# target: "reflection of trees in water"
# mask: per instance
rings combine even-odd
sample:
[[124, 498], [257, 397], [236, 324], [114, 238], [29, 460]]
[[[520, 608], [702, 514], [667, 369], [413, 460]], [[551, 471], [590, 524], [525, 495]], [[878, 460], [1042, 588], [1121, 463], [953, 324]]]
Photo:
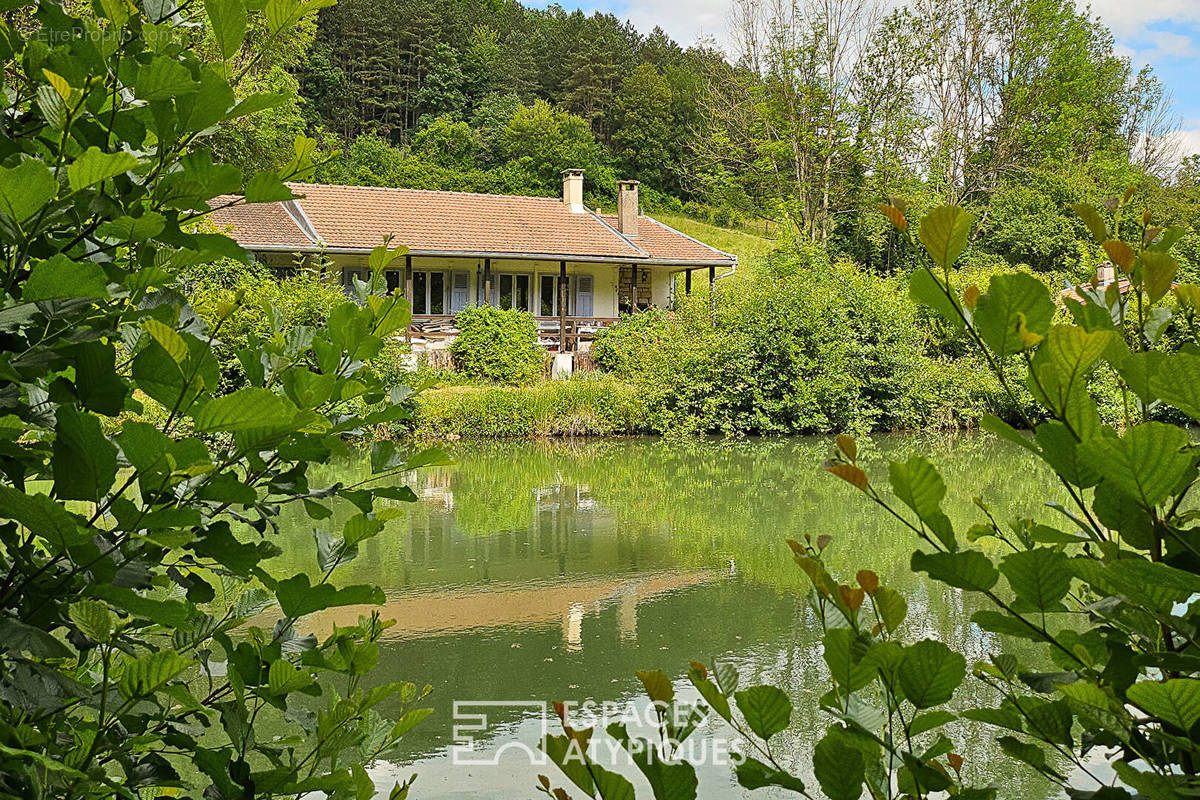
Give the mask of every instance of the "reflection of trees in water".
[[[453, 634], [387, 645], [398, 675], [436, 675], [446, 683], [442, 697], [464, 696], [549, 698], [571, 695], [603, 700], [633, 692], [632, 670], [658, 667], [676, 675], [690, 658], [736, 653], [747, 683], [770, 679], [788, 690], [797, 705], [795, 742], [805, 754], [820, 736], [818, 696], [828, 685], [816, 622], [798, 597], [809, 588], [782, 540], [830, 533], [836, 541], [827, 554], [832, 572], [847, 577], [862, 566], [876, 570], [886, 584], [903, 592], [910, 603], [905, 639], [937, 638], [975, 662], [999, 648], [993, 638], [968, 622], [977, 600], [914, 576], [907, 567], [915, 539], [847, 486], [819, 469], [830, 445], [826, 438], [754, 440], [613, 440], [455, 443], [447, 448], [458, 464], [419, 472], [412, 484], [421, 498], [378, 538], [362, 544], [363, 556], [345, 569], [343, 581], [377, 581], [391, 588], [488, 582], [492, 584], [660, 569], [735, 571], [741, 580], [659, 596], [651, 603], [612, 603], [602, 609], [585, 607], [574, 629], [567, 617], [552, 631], [517, 628]], [[1017, 464], [1013, 447], [987, 436], [887, 436], [859, 444], [872, 481], [886, 482], [885, 459], [926, 453], [942, 472], [948, 487], [946, 510], [959, 531], [981, 518], [971, 499], [980, 495], [1002, 522], [1022, 514], [1053, 522], [1054, 513], [1043, 508], [1050, 476]], [[988, 737], [961, 736], [969, 770], [1002, 764], [1013, 796], [1040, 796], [1044, 786], [997, 755]], [[313, 560], [307, 522], [296, 518], [296, 542], [284, 558], [306, 564]], [[370, 474], [364, 461], [327, 466], [324, 479], [352, 482]], [[962, 690], [975, 703], [985, 688], [969, 680]], [[333, 528], [350, 512], [339, 507]]]

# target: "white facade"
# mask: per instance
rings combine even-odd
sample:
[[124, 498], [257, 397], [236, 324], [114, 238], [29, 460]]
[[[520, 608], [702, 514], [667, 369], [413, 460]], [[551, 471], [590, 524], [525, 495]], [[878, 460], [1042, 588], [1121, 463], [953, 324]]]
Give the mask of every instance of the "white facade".
[[[413, 256], [411, 262], [413, 273], [414, 315], [450, 315], [467, 306], [484, 304], [484, 258]], [[536, 316], [559, 317], [557, 289], [560, 263], [555, 260], [494, 259], [490, 261], [492, 292], [490, 304], [531, 312]], [[620, 316], [618, 282], [622, 270], [628, 275], [629, 265], [608, 263], [568, 261], [566, 265], [569, 299], [567, 317], [615, 318]], [[650, 297], [639, 294], [639, 306], [651, 305], [666, 307], [670, 305], [672, 288], [671, 272], [663, 267], [638, 265], [636, 269], [649, 275]], [[350, 275], [366, 278], [367, 260], [365, 255], [334, 255], [331, 260], [341, 269], [343, 282], [348, 284]], [[389, 287], [404, 290], [405, 270], [403, 259], [398, 259], [385, 273]]]

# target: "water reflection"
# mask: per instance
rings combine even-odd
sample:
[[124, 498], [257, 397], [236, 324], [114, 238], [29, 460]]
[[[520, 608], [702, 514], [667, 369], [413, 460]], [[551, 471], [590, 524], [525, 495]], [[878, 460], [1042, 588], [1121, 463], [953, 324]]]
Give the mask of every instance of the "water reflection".
[[[867, 566], [906, 594], [910, 605], [906, 636], [937, 638], [977, 660], [998, 649], [997, 641], [968, 622], [975, 607], [961, 595], [915, 579], [906, 568], [914, 542], [845, 485], [817, 469], [829, 443], [810, 439], [671, 443], [651, 440], [527, 443], [461, 443], [451, 448], [456, 466], [426, 470], [410, 481], [420, 498], [341, 571], [340, 582], [379, 582], [388, 593], [384, 616], [397, 620], [381, 653], [380, 676], [430, 682], [437, 713], [411, 734], [399, 764], [378, 765], [378, 770], [420, 773], [416, 797], [530, 798], [539, 769], [507, 758], [502, 768], [450, 768], [446, 752], [453, 739], [453, 702], [474, 700], [626, 702], [639, 695], [634, 669], [658, 669], [680, 676], [690, 659], [727, 659], [739, 664], [744, 685], [769, 679], [789, 690], [797, 707], [789, 742], [804, 754], [822, 733], [817, 699], [827, 686], [816, 621], [802, 598], [808, 582], [791, 561], [783, 539], [831, 533], [833, 567], [848, 573]], [[938, 464], [950, 488], [946, 510], [960, 528], [977, 519], [973, 496], [992, 504], [1001, 520], [1019, 514], [1052, 514], [1041, 507], [1051, 482], [1001, 442], [969, 436], [951, 438], [891, 437], [866, 446], [889, 458], [927, 452]], [[968, 737], [966, 769], [985, 773], [1002, 768], [1015, 797], [1047, 796], [1043, 781], [996, 759], [980, 737]], [[527, 707], [490, 710], [487, 742], [536, 741], [541, 722]], [[308, 522], [292, 520], [295, 540], [284, 557], [289, 567], [315, 568]], [[738, 796], [726, 766], [700, 769], [702, 797]], [[320, 479], [354, 481], [369, 475], [366, 459], [327, 467]], [[360, 609], [337, 609], [309, 623], [321, 627], [354, 620]]]

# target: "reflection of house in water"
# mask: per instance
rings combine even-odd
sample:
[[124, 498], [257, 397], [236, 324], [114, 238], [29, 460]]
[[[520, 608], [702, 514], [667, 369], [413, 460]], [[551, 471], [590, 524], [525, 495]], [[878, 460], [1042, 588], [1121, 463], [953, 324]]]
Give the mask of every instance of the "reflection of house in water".
[[[416, 638], [459, 632], [496, 630], [508, 627], [524, 628], [561, 626], [564, 645], [569, 650], [581, 650], [587, 616], [615, 605], [619, 636], [624, 641], [635, 641], [637, 637], [637, 611], [640, 604], [659, 596], [709, 582], [715, 577], [709, 572], [669, 572], [558, 579], [528, 583], [492, 584], [486, 587], [392, 594], [379, 611], [385, 619], [394, 619], [398, 623], [388, 631], [388, 638]], [[353, 625], [370, 607], [349, 606], [331, 609], [316, 615], [309, 622], [310, 629], [325, 629], [332, 625]]]
[[[409, 516], [410, 528], [404, 535], [404, 576], [382, 576], [385, 584], [392, 578], [383, 615], [398, 622], [389, 634], [401, 637], [422, 637], [457, 631], [560, 625], [567, 650], [582, 649], [586, 617], [610, 606], [616, 609], [619, 637], [625, 641], [637, 641], [637, 606], [646, 599], [708, 581], [709, 574], [701, 571], [675, 572], [668, 550], [640, 535], [647, 531], [623, 532], [615, 514], [594, 499], [589, 486], [561, 484], [536, 488], [523, 501], [512, 506], [510, 498], [494, 497], [495, 506], [468, 506], [455, 500], [451, 470], [429, 472], [419, 490], [422, 506]], [[320, 624], [344, 624], [356, 619], [362, 609], [348, 608], [328, 611]]]

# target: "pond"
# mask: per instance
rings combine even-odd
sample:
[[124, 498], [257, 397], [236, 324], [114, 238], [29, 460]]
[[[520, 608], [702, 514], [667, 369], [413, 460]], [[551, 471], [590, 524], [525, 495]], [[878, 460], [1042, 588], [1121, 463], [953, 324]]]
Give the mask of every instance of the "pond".
[[[770, 681], [788, 690], [796, 707], [783, 752], [796, 752], [796, 770], [810, 782], [804, 761], [830, 721], [816, 700], [829, 686], [821, 655], [820, 629], [806, 601], [807, 580], [792, 560], [784, 539], [829, 534], [834, 540], [827, 554], [835, 575], [845, 580], [867, 567], [908, 598], [907, 641], [933, 637], [966, 654], [969, 664], [1008, 646], [970, 624], [973, 600], [912, 575], [907, 566], [915, 538], [853, 489], [819, 469], [831, 440], [822, 438], [736, 441], [612, 440], [454, 443], [446, 448], [456, 464], [419, 471], [407, 481], [419, 497], [379, 537], [362, 544], [360, 558], [340, 569], [336, 582], [382, 584], [389, 600], [382, 614], [397, 621], [381, 650], [378, 678], [432, 684], [435, 713], [405, 738], [405, 750], [391, 763], [374, 765], [377, 779], [418, 774], [414, 798], [531, 798], [539, 772], [567, 785], [553, 766], [537, 766], [517, 747], [496, 751], [507, 742], [536, 746], [545, 717], [538, 704], [553, 700], [593, 704], [610, 715], [642, 707], [635, 670], [662, 669], [684, 691], [689, 660], [732, 662], [741, 672], [741, 686]], [[1021, 514], [1049, 518], [1046, 499], [1061, 499], [1048, 475], [1013, 446], [984, 435], [878, 437], [860, 445], [873, 481], [886, 481], [886, 459], [925, 453], [939, 466], [949, 488], [946, 509], [960, 532], [982, 517], [971, 498], [980, 497], [1002, 522]], [[970, 773], [1003, 782], [1005, 796], [1053, 797], [1049, 784], [1003, 757], [961, 721], [951, 728]], [[718, 751], [736, 737], [716, 719], [695, 736], [714, 749], [698, 752], [701, 798], [743, 796]], [[316, 569], [311, 525], [299, 517], [289, 518], [286, 567]], [[366, 459], [325, 467], [318, 480], [354, 482], [370, 474]], [[316, 629], [355, 619], [360, 609], [342, 609], [308, 621]], [[454, 766], [450, 747], [474, 739], [456, 758], [487, 763]], [[477, 714], [487, 715], [480, 731], [454, 730]], [[984, 690], [968, 677], [966, 689], [982, 699]]]

